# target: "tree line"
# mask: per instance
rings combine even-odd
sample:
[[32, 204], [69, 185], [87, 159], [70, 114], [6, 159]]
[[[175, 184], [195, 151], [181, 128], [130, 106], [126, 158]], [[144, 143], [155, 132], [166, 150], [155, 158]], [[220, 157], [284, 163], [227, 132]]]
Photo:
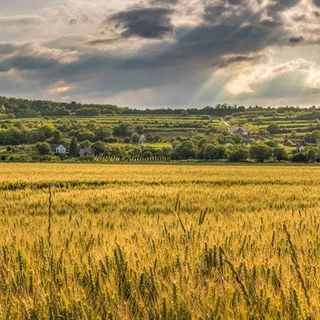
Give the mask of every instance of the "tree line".
[[92, 117], [103, 115], [129, 115], [133, 114], [142, 115], [159, 115], [163, 114], [184, 116], [191, 115], [206, 115], [219, 117], [223, 117], [246, 112], [258, 111], [263, 112], [272, 110], [275, 115], [287, 112], [299, 112], [304, 111], [303, 115], [301, 115], [301, 119], [320, 119], [320, 109], [315, 107], [301, 109], [297, 107], [264, 108], [259, 106], [252, 106], [246, 107], [239, 105], [217, 104], [219, 105], [193, 108], [170, 108], [166, 107], [142, 108], [134, 108], [124, 107], [108, 104], [82, 104], [74, 101], [68, 102], [56, 102], [44, 100], [34, 100], [0, 97], [0, 112], [7, 117], [12, 118], [40, 117], [53, 116], [58, 117], [69, 116]]

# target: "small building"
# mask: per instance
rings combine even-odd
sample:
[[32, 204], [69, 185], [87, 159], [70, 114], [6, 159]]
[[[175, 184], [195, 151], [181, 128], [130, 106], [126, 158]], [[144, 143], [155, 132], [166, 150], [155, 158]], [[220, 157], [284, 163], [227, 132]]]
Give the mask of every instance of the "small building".
[[53, 145], [53, 153], [59, 155], [63, 155], [67, 154], [67, 150], [65, 146], [61, 144], [59, 145]]
[[142, 134], [139, 138], [139, 139], [138, 143], [141, 144], [143, 144], [147, 142], [145, 135]]
[[80, 148], [79, 152], [79, 156], [83, 158], [84, 157], [89, 157], [94, 155], [94, 152], [92, 148], [88, 147], [84, 148]]
[[302, 145], [297, 148], [297, 152], [301, 153], [302, 152], [305, 150], [305, 146]]
[[249, 135], [249, 131], [243, 127], [231, 127], [229, 130], [230, 133], [233, 134], [238, 134], [242, 136], [247, 136]]

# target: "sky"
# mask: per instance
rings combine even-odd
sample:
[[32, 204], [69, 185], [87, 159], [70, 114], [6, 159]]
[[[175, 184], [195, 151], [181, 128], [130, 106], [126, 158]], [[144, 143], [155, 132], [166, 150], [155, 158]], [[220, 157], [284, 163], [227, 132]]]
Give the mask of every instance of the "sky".
[[135, 0], [11, 0], [0, 2], [0, 95], [26, 98], [93, 103], [107, 103], [139, 108], [172, 107], [201, 107], [223, 103], [243, 105], [280, 106], [287, 105], [320, 106], [320, 0]]

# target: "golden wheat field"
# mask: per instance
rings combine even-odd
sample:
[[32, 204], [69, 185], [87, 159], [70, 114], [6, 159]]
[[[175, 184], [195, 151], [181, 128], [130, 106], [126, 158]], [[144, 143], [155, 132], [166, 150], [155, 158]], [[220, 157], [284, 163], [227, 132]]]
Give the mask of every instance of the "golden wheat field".
[[0, 164], [0, 319], [320, 319], [320, 167], [286, 166], [215, 166], [193, 165], [104, 165], [56, 164]]

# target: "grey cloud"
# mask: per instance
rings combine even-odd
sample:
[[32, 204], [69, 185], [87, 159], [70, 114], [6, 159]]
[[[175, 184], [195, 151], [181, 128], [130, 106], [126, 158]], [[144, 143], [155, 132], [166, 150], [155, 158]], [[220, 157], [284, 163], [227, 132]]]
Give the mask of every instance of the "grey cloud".
[[267, 12], [272, 19], [278, 20], [282, 12], [295, 6], [301, 1], [299, 0], [276, 0], [275, 2], [271, 1], [267, 8]]
[[205, 7], [205, 9], [203, 17], [204, 21], [214, 23], [218, 22], [221, 19], [223, 19], [222, 15], [228, 10], [225, 4], [226, 3], [214, 3], [216, 4], [211, 4]]
[[89, 45], [95, 46], [104, 45], [108, 45], [114, 43], [118, 40], [120, 39], [118, 38], [111, 39], [109, 38], [96, 38], [98, 39], [91, 40], [86, 43]]
[[57, 68], [61, 61], [64, 65], [68, 59], [71, 55], [69, 50], [64, 51], [54, 49], [52, 50], [47, 47], [43, 46], [35, 46], [31, 43], [0, 43], [0, 72], [5, 72], [11, 70], [10, 69], [32, 71], [30, 70], [40, 71], [47, 70], [53, 68]]
[[229, 0], [227, 1], [219, 1], [212, 3], [208, 4], [204, 9], [203, 18], [204, 23], [215, 24], [215, 25], [224, 24], [239, 25], [239, 27], [245, 23], [254, 24], [261, 23], [261, 17], [259, 13], [254, 13], [251, 8], [249, 2], [246, 0]]
[[17, 50], [22, 47], [18, 45], [13, 43], [0, 43], [0, 55], [6, 55], [11, 54], [17, 51]]
[[289, 38], [289, 41], [292, 43], [299, 43], [303, 41], [304, 41], [304, 37], [302, 36], [293, 36]]
[[10, 16], [6, 17], [0, 16], [0, 25], [5, 26], [3, 27], [17, 26], [21, 27], [29, 25], [35, 25], [41, 22], [41, 18], [37, 16]]
[[44, 69], [52, 67], [56, 65], [57, 64], [55, 60], [47, 58], [41, 57], [35, 57], [20, 55], [22, 56], [16, 56], [5, 59], [1, 61], [0, 62], [0, 71], [3, 72], [7, 71], [11, 69], [28, 70]]
[[266, 56], [259, 54], [261, 55], [235, 55], [222, 60], [224, 61], [217, 64], [219, 68], [224, 68], [232, 64], [244, 62], [254, 62], [260, 60]]
[[116, 24], [116, 28], [120, 28], [124, 30], [120, 33], [124, 37], [132, 37], [134, 36], [144, 38], [148, 38], [153, 39], [162, 38], [173, 33], [174, 26], [171, 22], [171, 15], [173, 11], [169, 9], [165, 8], [140, 8], [136, 9], [130, 9], [126, 11], [119, 12], [106, 20], [104, 24], [114, 23]]
[[78, 20], [77, 22], [77, 19], [74, 18], [70, 20], [68, 24], [70, 25], [74, 25], [77, 24]]
[[320, 0], [313, 0], [313, 2], [315, 5], [320, 7]]
[[61, 37], [48, 41], [43, 44], [46, 48], [51, 48], [66, 50], [77, 50], [82, 47], [83, 43], [87, 43], [88, 42], [88, 38], [84, 36], [80, 35], [67, 35], [69, 36], [65, 36]]
[[234, 5], [239, 5], [244, 1], [240, 0], [228, 0], [229, 4]]
[[180, 0], [150, 0], [150, 5], [176, 5], [179, 1]]

